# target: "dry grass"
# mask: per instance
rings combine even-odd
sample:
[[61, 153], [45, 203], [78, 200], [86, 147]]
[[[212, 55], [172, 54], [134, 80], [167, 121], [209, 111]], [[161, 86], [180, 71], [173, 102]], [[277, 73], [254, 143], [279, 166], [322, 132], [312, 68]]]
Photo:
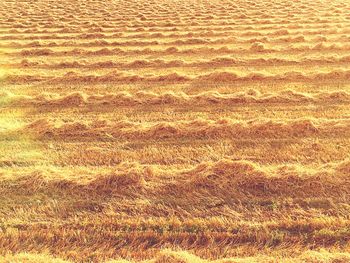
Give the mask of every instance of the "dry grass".
[[134, 0], [120, 1], [67, 0], [59, 1], [38, 0], [34, 1], [0, 1], [0, 262], [151, 262], [155, 263], [230, 262], [294, 262], [329, 263], [350, 262], [350, 153], [350, 63], [350, 4], [345, 1], [274, 1], [184, 0], [176, 1]]

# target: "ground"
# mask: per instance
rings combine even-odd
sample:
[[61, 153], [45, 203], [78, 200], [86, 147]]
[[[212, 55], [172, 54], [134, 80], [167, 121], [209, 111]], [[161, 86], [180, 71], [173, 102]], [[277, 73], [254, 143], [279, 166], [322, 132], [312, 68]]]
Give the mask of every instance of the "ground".
[[350, 1], [226, 0], [67, 0], [5, 1], [0, 3], [0, 262], [263, 262], [350, 262]]

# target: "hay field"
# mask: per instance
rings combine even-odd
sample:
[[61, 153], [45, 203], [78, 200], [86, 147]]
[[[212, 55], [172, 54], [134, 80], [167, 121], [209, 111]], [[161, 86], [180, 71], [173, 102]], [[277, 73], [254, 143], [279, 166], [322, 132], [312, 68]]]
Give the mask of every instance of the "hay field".
[[0, 0], [0, 262], [18, 263], [83, 262], [223, 263], [350, 262], [350, 2], [342, 0], [236, 0], [58, 0]]

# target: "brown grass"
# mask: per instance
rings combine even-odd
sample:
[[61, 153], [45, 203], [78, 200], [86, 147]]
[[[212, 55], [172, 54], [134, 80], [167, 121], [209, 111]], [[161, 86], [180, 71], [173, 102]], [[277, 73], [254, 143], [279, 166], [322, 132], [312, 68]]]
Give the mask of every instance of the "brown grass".
[[35, 1], [0, 1], [0, 262], [151, 262], [156, 263], [229, 262], [342, 263], [350, 262], [350, 152], [350, 63], [350, 5], [348, 1], [296, 1], [162, 0], [110, 0], [72, 0], [57, 1], [39, 0]]

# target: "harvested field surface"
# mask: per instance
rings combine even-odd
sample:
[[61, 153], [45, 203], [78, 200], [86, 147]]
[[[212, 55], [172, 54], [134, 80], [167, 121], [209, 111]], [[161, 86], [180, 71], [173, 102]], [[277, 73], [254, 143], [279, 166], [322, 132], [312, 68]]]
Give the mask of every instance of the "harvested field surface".
[[237, 0], [61, 0], [1, 0], [0, 5], [0, 262], [59, 263], [68, 262], [231, 263], [308, 263], [350, 263], [350, 1], [327, 0]]

